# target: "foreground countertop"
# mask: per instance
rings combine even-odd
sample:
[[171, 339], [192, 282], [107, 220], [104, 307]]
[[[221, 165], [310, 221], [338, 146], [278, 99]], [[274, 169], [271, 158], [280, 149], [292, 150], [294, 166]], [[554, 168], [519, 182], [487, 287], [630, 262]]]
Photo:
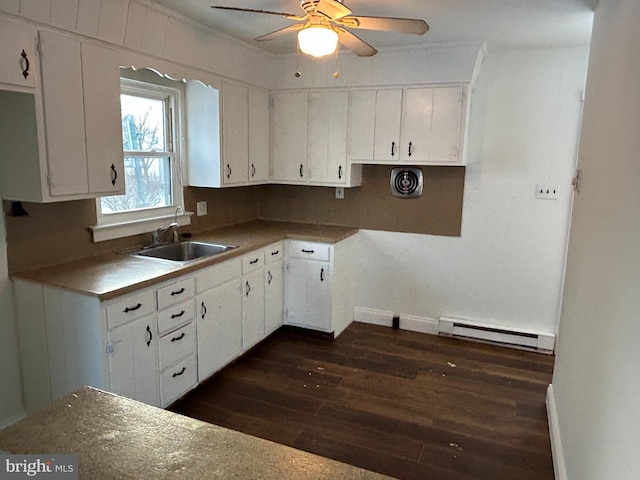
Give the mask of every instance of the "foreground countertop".
[[327, 243], [335, 243], [357, 233], [358, 228], [281, 222], [253, 221], [194, 235], [192, 240], [231, 245], [239, 247], [213, 257], [205, 258], [184, 264], [151, 258], [142, 258], [121, 253], [108, 254], [84, 259], [54, 266], [14, 273], [11, 277], [24, 279], [75, 292], [96, 297], [104, 301], [207, 267], [241, 255], [284, 239], [295, 239]]
[[179, 478], [184, 479], [229, 479], [298, 480], [341, 479], [383, 480], [389, 477], [227, 429], [209, 424], [88, 387], [84, 387], [59, 400], [44, 410], [33, 414], [0, 432], [0, 449], [13, 454], [77, 454], [79, 458], [79, 478], [98, 480]]

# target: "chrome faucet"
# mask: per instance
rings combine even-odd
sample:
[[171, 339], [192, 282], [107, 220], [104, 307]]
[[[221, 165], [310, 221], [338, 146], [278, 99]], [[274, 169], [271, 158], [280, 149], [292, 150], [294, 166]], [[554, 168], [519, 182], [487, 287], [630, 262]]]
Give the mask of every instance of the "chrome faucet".
[[178, 230], [179, 226], [178, 219], [178, 213], [181, 212], [184, 216], [184, 211], [181, 206], [177, 206], [175, 212], [174, 217], [174, 221], [166, 227], [161, 226], [152, 232], [152, 245], [156, 245], [160, 244], [163, 237], [167, 231], [172, 231], [172, 240], [175, 244], [179, 241], [179, 237]]

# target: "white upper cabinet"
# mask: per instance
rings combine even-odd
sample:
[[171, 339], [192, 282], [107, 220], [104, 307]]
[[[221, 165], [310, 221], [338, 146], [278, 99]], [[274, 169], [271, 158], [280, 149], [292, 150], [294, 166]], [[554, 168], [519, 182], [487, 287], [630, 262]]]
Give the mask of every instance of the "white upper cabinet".
[[465, 99], [465, 86], [439, 86], [435, 87], [410, 87], [402, 89], [354, 90], [349, 93], [349, 141], [348, 158], [351, 163], [366, 163], [416, 165], [464, 165], [464, 139], [468, 114], [467, 103]]
[[0, 122], [2, 160], [3, 196], [8, 199], [41, 202], [49, 202], [124, 193], [124, 181], [119, 93], [119, 70], [115, 55], [111, 50], [64, 35], [39, 32], [39, 59], [40, 81], [32, 96], [28, 93], [4, 96]]
[[252, 88], [249, 91], [249, 183], [263, 183], [268, 182], [269, 178], [270, 112], [269, 95], [268, 91]]
[[272, 171], [273, 182], [331, 186], [356, 186], [361, 184], [361, 166], [352, 166], [347, 162], [349, 95], [346, 90], [330, 90], [332, 91], [278, 93], [273, 96]]
[[271, 156], [273, 173], [272, 178], [275, 182], [292, 183], [306, 183], [308, 179], [307, 150], [308, 138], [308, 94], [304, 92], [288, 92], [274, 94], [272, 98], [272, 147]]
[[247, 87], [224, 81], [222, 91], [222, 123], [223, 145], [222, 151], [224, 168], [223, 181], [225, 185], [241, 184], [248, 182], [249, 144], [249, 92]]
[[12, 23], [4, 20], [0, 20], [0, 32], [2, 32], [2, 42], [0, 42], [0, 89], [3, 89], [2, 84], [7, 84], [12, 86], [27, 87], [34, 88], [36, 84], [35, 80], [37, 72], [37, 61], [35, 53], [36, 35], [36, 30]]
[[186, 92], [186, 121], [188, 184], [192, 186], [217, 188], [247, 185], [251, 183], [263, 183], [269, 180], [269, 100], [267, 92], [224, 80], [220, 86], [208, 86], [196, 80], [187, 81]]

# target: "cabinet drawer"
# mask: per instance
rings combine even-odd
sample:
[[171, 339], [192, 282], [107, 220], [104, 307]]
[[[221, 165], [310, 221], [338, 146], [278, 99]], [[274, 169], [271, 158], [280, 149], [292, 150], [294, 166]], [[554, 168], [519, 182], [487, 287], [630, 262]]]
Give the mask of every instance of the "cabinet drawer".
[[159, 345], [159, 351], [160, 371], [162, 371], [176, 362], [194, 353], [196, 346], [196, 339], [194, 323], [190, 323], [160, 338]]
[[295, 258], [303, 258], [313, 260], [330, 261], [330, 255], [331, 245], [322, 243], [298, 241], [289, 241], [287, 249], [287, 256]]
[[239, 278], [242, 273], [242, 263], [240, 258], [236, 258], [208, 268], [198, 273], [196, 279], [197, 292], [200, 293], [227, 282], [235, 278]]
[[157, 301], [159, 310], [171, 305], [175, 304], [195, 295], [195, 277], [191, 277], [157, 289]]
[[179, 326], [192, 321], [195, 319], [196, 309], [195, 299], [194, 298], [172, 306], [162, 311], [158, 312], [158, 322], [159, 334], [162, 335], [166, 332], [173, 330]]
[[284, 258], [284, 246], [283, 242], [278, 242], [269, 246], [264, 249], [264, 253], [265, 263], [271, 263], [280, 260]]
[[264, 265], [264, 255], [262, 250], [257, 250], [243, 257], [242, 258], [242, 273], [246, 274], [259, 268]]
[[150, 314], [156, 310], [154, 294], [153, 290], [140, 291], [117, 300], [107, 306], [108, 328], [111, 329], [135, 319]]
[[193, 355], [162, 373], [160, 379], [161, 405], [165, 407], [177, 399], [192, 388], [197, 384], [197, 372], [195, 355]]

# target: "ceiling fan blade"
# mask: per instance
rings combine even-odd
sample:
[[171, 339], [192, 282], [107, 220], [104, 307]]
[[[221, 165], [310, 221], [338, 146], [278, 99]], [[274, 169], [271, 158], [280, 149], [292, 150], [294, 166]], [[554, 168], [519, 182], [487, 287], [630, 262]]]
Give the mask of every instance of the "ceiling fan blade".
[[375, 55], [378, 51], [376, 49], [355, 35], [348, 31], [338, 27], [333, 27], [338, 34], [339, 42], [358, 56], [366, 57]]
[[323, 14], [333, 20], [339, 19], [349, 15], [353, 12], [350, 9], [341, 3], [335, 0], [319, 0], [315, 8], [319, 12]]
[[281, 35], [300, 30], [306, 26], [303, 22], [299, 24], [295, 24], [272, 32], [261, 36], [254, 39], [254, 40], [259, 41], [264, 41], [271, 40]]
[[337, 23], [348, 28], [357, 28], [371, 30], [385, 31], [407, 33], [421, 35], [425, 33], [429, 30], [429, 26], [424, 20], [386, 17], [374, 17], [352, 16], [347, 16], [337, 20]]
[[251, 9], [235, 7], [223, 6], [215, 6], [215, 5], [210, 8], [225, 10], [253, 13], [259, 13], [264, 14], [275, 15], [291, 19], [300, 20], [306, 18], [294, 14], [256, 9]]

